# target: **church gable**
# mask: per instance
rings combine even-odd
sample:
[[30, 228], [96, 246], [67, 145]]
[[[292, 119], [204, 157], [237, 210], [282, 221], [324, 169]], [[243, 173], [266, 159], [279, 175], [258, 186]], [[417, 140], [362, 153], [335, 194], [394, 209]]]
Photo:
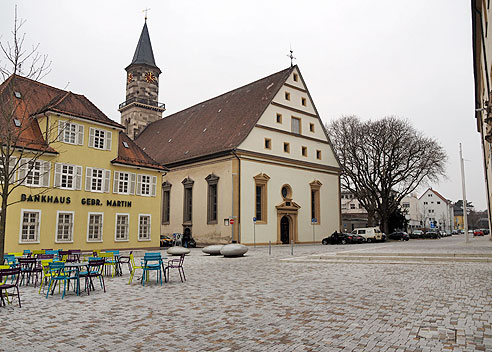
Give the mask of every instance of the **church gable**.
[[333, 167], [339, 167], [338, 163], [321, 120], [300, 72], [298, 67], [294, 66], [292, 70], [281, 86], [248, 136], [238, 148], [244, 150], [313, 163], [319, 163]]

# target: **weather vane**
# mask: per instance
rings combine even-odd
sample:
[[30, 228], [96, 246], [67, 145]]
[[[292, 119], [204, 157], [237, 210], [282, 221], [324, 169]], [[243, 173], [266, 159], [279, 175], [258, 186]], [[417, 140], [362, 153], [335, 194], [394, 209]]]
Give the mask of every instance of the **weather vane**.
[[149, 8], [147, 8], [141, 11], [145, 13], [145, 22], [147, 19], [147, 14], [149, 10], [152, 10]]
[[293, 56], [293, 51], [291, 46], [290, 48], [290, 54], [287, 55], [287, 57], [289, 57], [291, 61], [291, 67], [293, 67], [293, 60], [297, 59]]

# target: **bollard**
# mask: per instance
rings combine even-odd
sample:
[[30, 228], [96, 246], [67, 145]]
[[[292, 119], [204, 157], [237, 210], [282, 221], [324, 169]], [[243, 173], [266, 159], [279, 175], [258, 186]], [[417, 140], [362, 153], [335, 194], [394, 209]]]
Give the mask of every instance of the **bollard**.
[[293, 257], [293, 244], [294, 244], [293, 240], [291, 240], [291, 254]]
[[269, 255], [271, 255], [271, 241], [269, 241]]

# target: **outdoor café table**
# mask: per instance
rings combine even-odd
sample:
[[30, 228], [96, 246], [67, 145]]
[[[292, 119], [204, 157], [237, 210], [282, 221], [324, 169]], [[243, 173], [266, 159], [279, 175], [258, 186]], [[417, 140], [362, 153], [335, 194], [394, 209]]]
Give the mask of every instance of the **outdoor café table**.
[[87, 262], [66, 262], [65, 264], [65, 268], [66, 270], [75, 269], [75, 276], [77, 280], [77, 285], [76, 289], [77, 295], [80, 295], [80, 275], [81, 268], [88, 268], [89, 263]]

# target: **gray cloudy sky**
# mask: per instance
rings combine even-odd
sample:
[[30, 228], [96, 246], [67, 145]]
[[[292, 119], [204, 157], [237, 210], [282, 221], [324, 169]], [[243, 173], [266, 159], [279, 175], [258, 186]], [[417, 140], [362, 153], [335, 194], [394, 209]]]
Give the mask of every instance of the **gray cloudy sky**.
[[[41, 43], [40, 50], [52, 59], [52, 71], [43, 82], [84, 95], [94, 102], [106, 115], [119, 122], [118, 104], [125, 100], [125, 67], [130, 63], [144, 22], [142, 9], [150, 7], [148, 24], [156, 62], [163, 72], [160, 78], [160, 101], [166, 103], [167, 115], [283, 69], [289, 65], [288, 51], [291, 44], [301, 71], [323, 120], [328, 122], [343, 115], [354, 114], [364, 119], [373, 119], [393, 115], [409, 119], [416, 128], [437, 139], [448, 152], [447, 179], [432, 186], [453, 202], [461, 197], [459, 157], [459, 142], [463, 142], [467, 173], [467, 197], [480, 209], [486, 209], [486, 200], [480, 141], [474, 121], [470, 0], [400, 0], [304, 1], [278, 0], [138, 1], [51, 1], [26, 0], [17, 2], [19, 17], [27, 20], [23, 28], [29, 44]], [[0, 33], [2, 42], [10, 38], [16, 1], [4, 0], [0, 6]]]

